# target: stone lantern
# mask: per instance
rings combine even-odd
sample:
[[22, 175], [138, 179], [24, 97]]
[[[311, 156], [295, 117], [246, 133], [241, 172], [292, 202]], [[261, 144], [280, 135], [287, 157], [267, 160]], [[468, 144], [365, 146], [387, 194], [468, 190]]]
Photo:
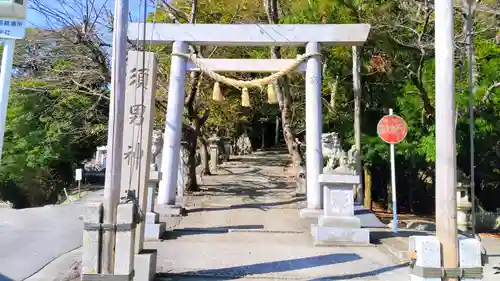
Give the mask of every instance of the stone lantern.
[[217, 170], [218, 168], [220, 151], [219, 150], [219, 144], [221, 140], [222, 139], [215, 134], [214, 134], [207, 140], [209, 141], [210, 155], [210, 165], [212, 169]]
[[465, 176], [462, 171], [458, 170], [457, 173], [457, 216], [457, 228], [462, 231], [467, 231], [470, 226], [470, 218], [472, 207], [472, 203], [470, 202], [469, 193], [470, 184], [468, 180]]

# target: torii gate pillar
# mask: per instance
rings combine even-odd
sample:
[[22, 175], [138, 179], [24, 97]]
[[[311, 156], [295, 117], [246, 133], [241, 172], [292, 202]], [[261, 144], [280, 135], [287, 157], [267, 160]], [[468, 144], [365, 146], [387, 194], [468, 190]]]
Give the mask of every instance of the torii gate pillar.
[[[142, 23], [129, 23], [128, 34], [130, 40], [140, 42], [147, 41], [158, 44], [170, 44], [174, 41], [173, 52], [187, 53], [187, 44], [200, 45], [227, 46], [306, 46], [306, 51], [310, 53], [320, 52], [321, 45], [334, 45], [357, 46], [361, 45], [366, 41], [370, 28], [369, 24], [285, 24], [281, 25], [265, 24], [237, 24], [233, 25], [217, 24], [174, 24], [146, 23], [146, 29]], [[159, 186], [158, 203], [171, 206], [175, 203], [175, 197], [179, 160], [179, 155], [182, 127], [182, 116], [185, 93], [185, 70], [197, 71], [183, 57], [173, 56], [171, 66], [167, 113], [165, 124], [165, 131], [162, 166], [162, 181]], [[317, 57], [308, 58], [306, 65], [306, 153], [307, 208], [301, 213], [312, 214], [320, 214], [322, 207], [322, 192], [318, 180], [323, 168], [321, 143], [322, 125], [321, 58]], [[214, 71], [224, 71], [275, 72], [281, 70], [276, 67], [294, 63], [289, 60], [275, 60], [268, 62], [261, 60], [249, 60], [207, 59], [203, 62]]]
[[[162, 174], [162, 179], [159, 183], [159, 187], [157, 201], [158, 204], [174, 205], [175, 203], [178, 171], [180, 156], [182, 128], [182, 122], [185, 94], [186, 76], [185, 78], [187, 62], [186, 58], [178, 56], [172, 56], [168, 92], [168, 99], [167, 110], [165, 120], [164, 139], [161, 170]], [[176, 41], [173, 45], [172, 52], [185, 53], [189, 50], [187, 43], [182, 41]]]
[[[322, 70], [320, 57], [312, 57], [307, 61], [305, 85], [306, 115], [306, 160], [307, 210], [318, 210], [322, 209], [322, 192], [318, 180], [319, 175], [323, 172], [323, 162], [321, 141], [322, 129], [322, 94], [321, 90], [322, 86]], [[321, 50], [320, 44], [315, 42], [309, 42], [306, 46], [306, 53], [319, 53]]]

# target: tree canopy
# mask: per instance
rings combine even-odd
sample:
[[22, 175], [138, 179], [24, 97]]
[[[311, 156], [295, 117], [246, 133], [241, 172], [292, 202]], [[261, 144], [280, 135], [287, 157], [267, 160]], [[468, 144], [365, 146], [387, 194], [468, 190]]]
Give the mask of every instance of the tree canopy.
[[[434, 205], [434, 162], [435, 158], [434, 95], [434, 1], [420, 0], [387, 0], [365, 1], [348, 0], [238, 1], [202, 1], [180, 0], [169, 3], [165, 2], [147, 17], [149, 22], [210, 23], [266, 23], [274, 21], [281, 23], [370, 23], [372, 27], [368, 40], [362, 48], [361, 62], [362, 94], [361, 121], [363, 165], [373, 174], [373, 199], [387, 204], [387, 187], [390, 181], [388, 146], [379, 139], [376, 132], [377, 121], [391, 108], [408, 122], [409, 130], [407, 138], [397, 146], [398, 186], [407, 187], [398, 192], [398, 200], [408, 211], [431, 212]], [[90, 28], [87, 21], [63, 21], [55, 28], [29, 30], [28, 37], [16, 45], [15, 72], [10, 100], [3, 158], [0, 170], [0, 196], [24, 206], [43, 204], [50, 201], [72, 182], [72, 170], [93, 155], [95, 147], [105, 143], [110, 74], [108, 45], [98, 31]], [[455, 7], [455, 60], [457, 111], [457, 164], [466, 175], [470, 174], [468, 107], [469, 97], [467, 75], [468, 64], [472, 62], [474, 71], [475, 146], [477, 195], [485, 209], [495, 209], [499, 204], [490, 198], [500, 195], [500, 162], [500, 114], [496, 109], [500, 102], [500, 57], [499, 4], [493, 0], [478, 3], [474, 12], [474, 61], [468, 62], [467, 55], [466, 10], [458, 0]], [[251, 90], [251, 108], [241, 108], [239, 89], [223, 87], [224, 101], [212, 101], [213, 81], [202, 75], [193, 74], [189, 77], [186, 89], [185, 125], [195, 133], [195, 138], [190, 139], [191, 151], [196, 151], [197, 144], [202, 146], [210, 134], [223, 132], [225, 136], [236, 138], [241, 132], [238, 128], [239, 121], [248, 121], [256, 126], [257, 119], [281, 117], [288, 119], [283, 129], [289, 128], [291, 135], [305, 128], [304, 93], [304, 77], [295, 73], [279, 83], [280, 101], [278, 105], [267, 104], [265, 92]], [[324, 64], [323, 91], [324, 132], [339, 132], [346, 149], [354, 143], [353, 112], [352, 52], [350, 47], [325, 47], [322, 51]], [[191, 51], [203, 57], [222, 58], [269, 58], [276, 53], [268, 48], [191, 46]], [[157, 103], [157, 124], [161, 129], [166, 105], [171, 50], [170, 46], [154, 46], [147, 49], [156, 53], [159, 63]], [[283, 58], [293, 58], [305, 50], [296, 47], [278, 49]], [[231, 78], [248, 79], [265, 74], [230, 74]], [[109, 13], [95, 13], [102, 23], [109, 22]]]

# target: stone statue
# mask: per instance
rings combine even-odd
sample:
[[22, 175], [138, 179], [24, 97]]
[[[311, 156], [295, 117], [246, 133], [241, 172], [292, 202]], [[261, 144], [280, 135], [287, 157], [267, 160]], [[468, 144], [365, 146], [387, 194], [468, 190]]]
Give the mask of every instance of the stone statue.
[[342, 151], [341, 143], [337, 133], [333, 132], [329, 133], [322, 134], [322, 153], [324, 158], [325, 156], [328, 160], [325, 167], [325, 171], [333, 171], [339, 164], [339, 156]]
[[328, 160], [325, 167], [324, 168], [325, 171], [333, 171], [337, 166], [338, 168], [339, 162], [339, 158], [338, 160], [339, 153], [334, 153], [336, 154], [331, 154], [327, 156]]
[[306, 194], [307, 190], [306, 181], [306, 172], [305, 167], [301, 167], [303, 166], [297, 168], [296, 177], [296, 185], [297, 183], [296, 190], [296, 194], [300, 194], [301, 195]]
[[356, 149], [355, 145], [353, 145], [347, 154], [348, 160], [348, 165], [349, 169], [356, 171], [358, 173], [360, 173], [359, 168], [360, 160], [360, 154], [359, 150]]
[[351, 169], [349, 166], [348, 157], [346, 152], [344, 151], [343, 151], [339, 153], [339, 166], [333, 170], [334, 173], [347, 174], [356, 174], [356, 171]]
[[[354, 144], [348, 152], [348, 167], [353, 173], [357, 175], [361, 175], [361, 165], [360, 152], [356, 147]], [[355, 194], [356, 202], [359, 204], [363, 204], [363, 196], [364, 198], [363, 189], [363, 185], [361, 184], [357, 184], [359, 185], [355, 185]]]
[[327, 156], [336, 154], [337, 153], [341, 150], [341, 143], [338, 134], [334, 132], [330, 132], [332, 133], [326, 133], [322, 134], [321, 140], [322, 150], [323, 156]]
[[151, 162], [150, 167], [152, 171], [157, 171], [158, 169], [158, 165], [157, 167], [156, 160], [157, 156], [161, 153], [163, 146], [163, 136], [161, 131], [157, 130], [153, 130], [152, 136], [151, 157]]

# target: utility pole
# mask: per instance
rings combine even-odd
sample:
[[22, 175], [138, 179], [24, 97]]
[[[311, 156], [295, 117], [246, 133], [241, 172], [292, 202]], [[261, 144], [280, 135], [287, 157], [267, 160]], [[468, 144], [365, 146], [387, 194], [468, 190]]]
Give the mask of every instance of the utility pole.
[[10, 88], [11, 80], [11, 76], [13, 60], [15, 45], [15, 39], [4, 39], [0, 76], [0, 92], [1, 90], [0, 99], [0, 161], [2, 158], [3, 147], [4, 141], [4, 136], [6, 125], [6, 119], [8, 107], [8, 100]]
[[3, 146], [4, 142], [4, 137], [6, 126], [6, 119], [8, 107], [8, 101], [11, 83], [12, 69], [14, 56], [15, 42], [16, 39], [23, 39], [25, 36], [26, 30], [26, 13], [28, 5], [28, 1], [2, 1], [0, 12], [0, 21], [7, 23], [0, 28], [0, 39], [3, 40], [3, 50], [1, 62], [0, 77], [0, 159], [2, 159]]
[[[447, 268], [457, 268], [458, 251], [456, 210], [456, 162], [455, 105], [454, 64], [454, 49], [453, 0], [441, 0], [435, 2], [435, 51], [436, 63], [435, 73], [436, 103], [435, 107], [436, 139], [435, 185], [436, 199], [436, 235], [442, 246], [442, 267]], [[451, 281], [458, 279], [445, 277], [443, 280]]]
[[471, 198], [471, 205], [472, 209], [471, 214], [471, 231], [474, 236], [475, 234], [475, 216], [476, 212], [475, 179], [475, 163], [474, 140], [475, 129], [474, 118], [474, 104], [475, 80], [474, 65], [475, 61], [474, 57], [473, 34], [473, 15], [477, 0], [467, 0], [466, 6], [467, 8], [467, 26], [466, 30], [467, 38], [468, 67], [469, 113], [469, 129], [470, 151], [470, 176]]
[[[116, 225], [116, 211], [120, 198], [120, 190], [122, 159], [122, 147], [125, 99], [126, 81], [127, 32], [129, 4], [128, 0], [115, 0], [114, 22], [113, 29], [111, 88], [108, 125], [107, 150], [108, 156], [106, 160], [105, 186], [104, 193], [104, 210], [103, 223], [109, 225]], [[103, 234], [102, 263], [102, 273], [107, 274], [112, 274], [114, 267], [115, 232], [106, 230]]]

